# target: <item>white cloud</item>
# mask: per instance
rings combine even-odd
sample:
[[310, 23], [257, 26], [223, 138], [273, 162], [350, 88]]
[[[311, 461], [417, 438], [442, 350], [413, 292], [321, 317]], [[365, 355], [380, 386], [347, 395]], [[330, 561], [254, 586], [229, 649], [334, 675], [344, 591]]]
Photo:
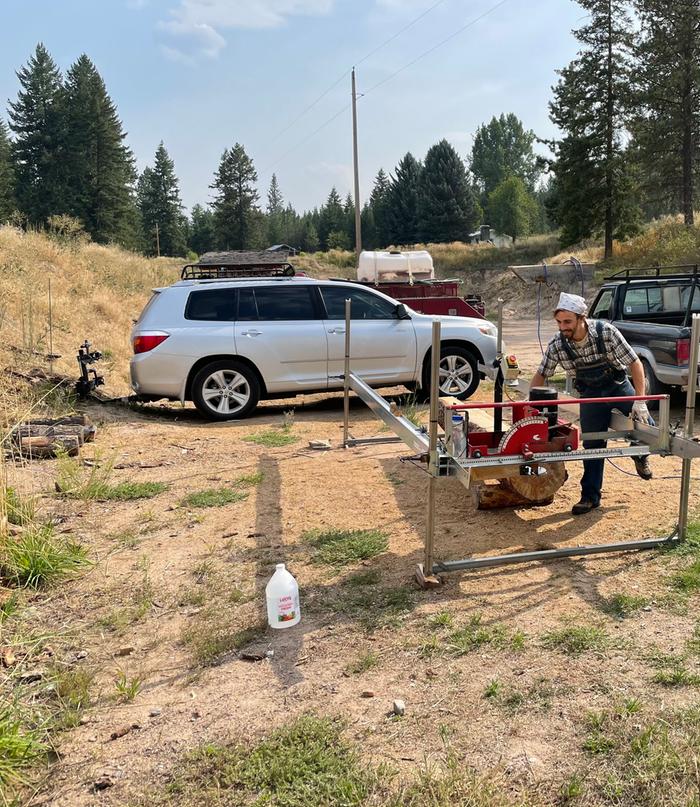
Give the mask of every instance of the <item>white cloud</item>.
[[180, 0], [179, 5], [170, 10], [170, 19], [159, 23], [158, 28], [172, 40], [169, 50], [188, 51], [214, 58], [227, 43], [220, 31], [233, 28], [256, 29], [279, 27], [291, 16], [301, 15], [314, 16], [329, 13], [334, 0]]
[[226, 45], [226, 41], [223, 36], [209, 24], [201, 22], [186, 22], [178, 20], [172, 20], [159, 23], [158, 27], [172, 37], [173, 42], [177, 43], [177, 47], [170, 49], [191, 54], [201, 54], [214, 59]]

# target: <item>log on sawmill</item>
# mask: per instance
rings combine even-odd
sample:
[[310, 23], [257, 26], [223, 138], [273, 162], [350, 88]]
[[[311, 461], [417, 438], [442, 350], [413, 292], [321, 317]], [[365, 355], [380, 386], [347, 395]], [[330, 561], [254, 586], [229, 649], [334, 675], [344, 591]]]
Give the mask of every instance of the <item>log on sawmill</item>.
[[541, 506], [551, 504], [556, 493], [569, 476], [562, 461], [543, 464], [534, 469], [536, 473], [526, 475], [518, 474], [495, 480], [495, 484], [477, 484], [471, 488], [473, 500], [478, 510], [485, 510], [509, 507]]
[[83, 444], [94, 440], [96, 428], [86, 415], [76, 415], [67, 417], [51, 419], [43, 418], [26, 421], [18, 425], [12, 432], [12, 442], [22, 457], [31, 458], [46, 458], [55, 457], [61, 450], [72, 456], [78, 453]]
[[[513, 456], [513, 464], [508, 466], [472, 469], [470, 489], [475, 506], [480, 510], [495, 509], [509, 507], [542, 506], [551, 503], [558, 489], [564, 484], [568, 476], [563, 462], [524, 465], [526, 472], [522, 473], [521, 468], [517, 463], [517, 457]], [[492, 432], [494, 428], [493, 421], [493, 410], [486, 409], [469, 410], [469, 432]], [[439, 422], [444, 427], [445, 421], [449, 419], [450, 407], [461, 402], [450, 395], [439, 398]], [[517, 435], [524, 422], [519, 421], [504, 432], [500, 442], [502, 447], [507, 446]]]

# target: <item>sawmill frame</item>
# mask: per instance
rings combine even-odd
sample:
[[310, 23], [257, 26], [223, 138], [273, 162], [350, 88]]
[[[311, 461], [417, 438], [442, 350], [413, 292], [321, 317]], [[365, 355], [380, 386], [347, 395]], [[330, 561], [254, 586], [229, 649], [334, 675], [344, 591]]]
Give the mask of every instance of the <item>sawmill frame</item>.
[[[428, 478], [426, 524], [424, 539], [424, 560], [416, 567], [416, 579], [423, 588], [440, 585], [439, 573], [467, 570], [613, 552], [636, 551], [674, 545], [684, 540], [687, 527], [691, 460], [700, 456], [700, 444], [693, 440], [700, 345], [700, 315], [693, 314], [686, 401], [684, 434], [680, 436], [670, 434], [670, 404], [668, 394], [616, 398], [585, 399], [585, 403], [644, 400], [659, 400], [659, 426], [640, 424], [621, 414], [613, 414], [610, 432], [582, 434], [581, 439], [630, 439], [641, 441], [644, 445], [612, 448], [585, 449], [536, 455], [527, 461], [517, 455], [456, 459], [438, 444], [439, 395], [440, 321], [433, 322], [430, 373], [430, 418], [427, 433], [396, 412], [394, 407], [350, 370], [351, 320], [351, 302], [347, 299], [345, 311], [344, 422], [343, 447], [374, 443], [403, 442], [416, 453], [418, 459], [427, 463]], [[435, 531], [436, 485], [440, 477], [455, 476], [468, 488], [475, 474], [480, 480], [489, 476], [489, 468], [514, 468], [541, 463], [579, 461], [593, 456], [600, 458], [647, 455], [646, 454], [674, 455], [682, 458], [682, 465], [677, 526], [665, 537], [521, 552], [456, 560], [435, 560]], [[356, 439], [349, 434], [349, 396], [351, 390], [398, 436]], [[445, 417], [452, 411], [491, 408], [497, 411], [515, 405], [528, 405], [534, 408], [581, 403], [584, 399], [565, 398], [554, 401], [528, 401], [484, 403], [462, 403], [445, 408]], [[499, 307], [498, 334], [499, 360], [502, 353], [502, 318]]]

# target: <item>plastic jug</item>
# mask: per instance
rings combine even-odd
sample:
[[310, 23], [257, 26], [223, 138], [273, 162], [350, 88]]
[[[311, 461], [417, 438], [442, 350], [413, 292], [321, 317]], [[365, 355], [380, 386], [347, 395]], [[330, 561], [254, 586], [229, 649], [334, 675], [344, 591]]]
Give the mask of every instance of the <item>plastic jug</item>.
[[291, 627], [299, 623], [300, 619], [300, 609], [298, 585], [292, 574], [286, 568], [284, 563], [276, 564], [276, 570], [266, 586], [266, 596], [268, 623], [273, 629], [279, 629]]
[[462, 458], [466, 457], [467, 439], [464, 430], [464, 420], [460, 414], [453, 414], [451, 421], [451, 447], [452, 455], [456, 458]]

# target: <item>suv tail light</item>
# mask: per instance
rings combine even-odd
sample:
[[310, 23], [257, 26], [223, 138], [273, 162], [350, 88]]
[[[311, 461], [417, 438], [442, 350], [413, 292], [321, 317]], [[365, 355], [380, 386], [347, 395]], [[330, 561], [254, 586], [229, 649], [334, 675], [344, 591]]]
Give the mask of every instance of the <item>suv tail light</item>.
[[683, 338], [676, 341], [676, 348], [677, 362], [678, 366], [687, 364], [689, 362], [690, 350], [690, 338]]
[[169, 336], [169, 334], [163, 333], [159, 333], [155, 334], [142, 334], [135, 337], [133, 341], [133, 348], [134, 354], [144, 353], [152, 350], [166, 340]]

